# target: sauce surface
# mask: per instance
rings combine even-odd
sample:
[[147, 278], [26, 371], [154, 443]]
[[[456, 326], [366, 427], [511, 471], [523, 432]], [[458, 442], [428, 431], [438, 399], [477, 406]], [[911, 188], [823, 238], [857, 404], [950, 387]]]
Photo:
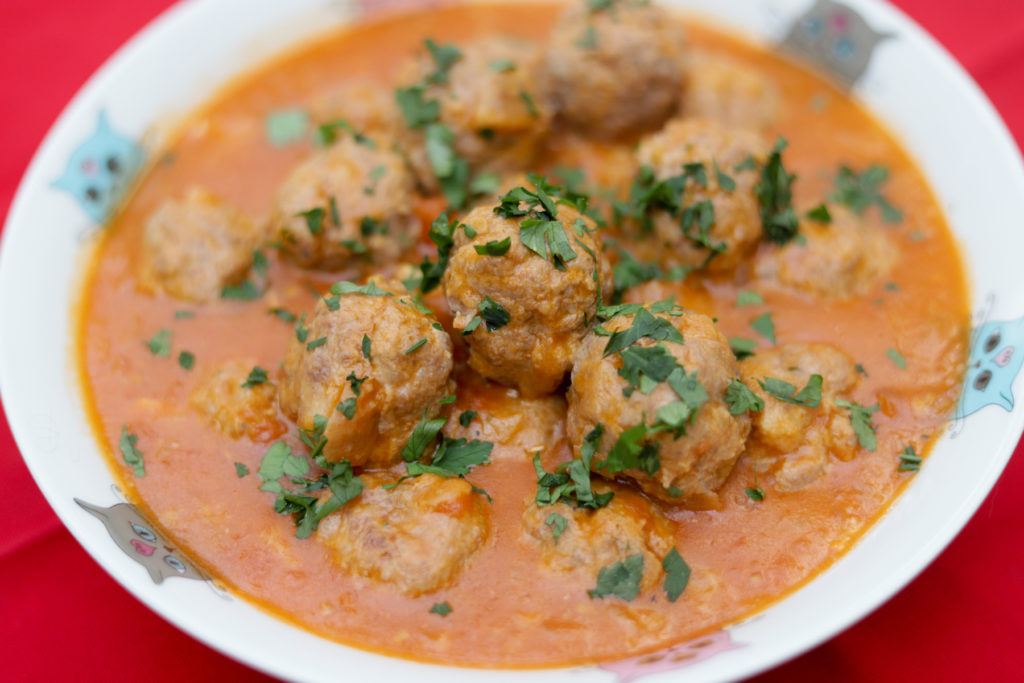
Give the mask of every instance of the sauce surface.
[[[748, 323], [770, 310], [778, 341], [827, 341], [845, 352], [866, 371], [852, 398], [865, 405], [877, 403], [877, 449], [844, 462], [833, 459], [826, 473], [799, 492], [776, 492], [764, 478], [765, 500], [755, 503], [743, 491], [754, 484], [754, 472], [742, 457], [722, 489], [722, 510], [697, 512], [662, 506], [676, 528], [676, 547], [693, 571], [683, 598], [670, 604], [661, 593], [631, 602], [588, 599], [590, 585], [545, 569], [536, 550], [520, 535], [522, 515], [537, 489], [528, 451], [542, 445], [545, 468], [572, 457], [564, 432], [565, 401], [559, 396], [526, 401], [513, 390], [482, 380], [464, 365], [465, 351], [456, 340], [458, 399], [452, 414], [474, 409], [481, 414], [466, 434], [495, 442], [492, 464], [474, 469], [466, 479], [492, 494], [488, 539], [449, 588], [411, 599], [388, 586], [339, 571], [323, 544], [296, 538], [292, 519], [273, 512], [273, 495], [260, 490], [256, 472], [269, 443], [230, 439], [189, 409], [188, 397], [209, 368], [235, 359], [276, 372], [294, 327], [267, 312], [274, 307], [306, 312], [331, 283], [361, 274], [301, 272], [268, 253], [270, 289], [258, 301], [217, 301], [199, 307], [137, 290], [134, 266], [143, 222], [162, 200], [200, 184], [260, 220], [285, 174], [314, 148], [306, 143], [275, 147], [265, 139], [265, 117], [275, 110], [304, 106], [353, 76], [388, 83], [395, 67], [427, 37], [446, 42], [501, 33], [540, 41], [559, 11], [553, 4], [448, 7], [348, 29], [278, 60], [231, 85], [190, 119], [107, 230], [88, 283], [81, 315], [80, 356], [84, 387], [100, 439], [128, 492], [188, 554], [220, 582], [283, 618], [346, 644], [409, 658], [473, 666], [520, 667], [563, 665], [635, 655], [704, 634], [757, 612], [799, 587], [844, 553], [886, 508], [911, 475], [897, 472], [900, 451], [910, 443], [922, 454], [940, 433], [959, 393], [968, 338], [967, 292], [957, 250], [928, 184], [901, 149], [859, 105], [810, 71], [702, 25], [686, 21], [690, 44], [751, 64], [776, 81], [784, 104], [776, 132], [787, 137], [786, 167], [800, 178], [794, 187], [796, 206], [814, 205], [830, 193], [836, 168], [881, 164], [890, 170], [885, 195], [905, 214], [902, 223], [884, 226], [899, 251], [897, 267], [874, 291], [848, 301], [822, 302], [770, 288], [691, 278], [686, 283], [656, 284], [656, 299], [672, 294], [687, 307], [715, 317], [725, 336], [756, 338]], [[594, 182], [629, 146], [571, 141], [552, 143], [548, 165], [581, 165]], [[115, 451], [123, 425], [130, 425], [145, 456], [146, 475], [136, 478]], [[156, 358], [144, 343], [161, 329], [173, 330], [171, 358]], [[737, 292], [756, 287], [765, 304], [736, 307]], [[433, 293], [426, 301], [448, 327], [443, 296]], [[424, 199], [420, 208], [425, 227], [443, 205]], [[195, 353], [195, 367], [187, 372], [174, 360], [181, 349]], [[444, 619], [428, 610], [444, 600], [454, 608]], [[906, 359], [905, 370], [896, 367], [887, 352], [894, 349]], [[244, 463], [253, 475], [238, 477], [234, 463]], [[883, 224], [873, 209], [865, 220]]]

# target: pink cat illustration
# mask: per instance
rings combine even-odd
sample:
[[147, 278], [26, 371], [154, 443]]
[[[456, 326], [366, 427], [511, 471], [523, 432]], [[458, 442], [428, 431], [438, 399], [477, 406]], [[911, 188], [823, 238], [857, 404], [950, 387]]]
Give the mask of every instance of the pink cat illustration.
[[615, 673], [618, 677], [616, 683], [629, 683], [645, 676], [685, 668], [724, 652], [744, 647], [743, 644], [733, 642], [729, 631], [723, 629], [710, 635], [672, 646], [658, 652], [600, 664], [599, 668]]

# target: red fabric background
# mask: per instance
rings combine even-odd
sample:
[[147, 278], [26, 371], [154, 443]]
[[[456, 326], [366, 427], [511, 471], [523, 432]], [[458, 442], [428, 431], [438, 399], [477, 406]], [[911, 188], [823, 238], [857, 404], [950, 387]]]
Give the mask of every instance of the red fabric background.
[[[175, 681], [254, 680], [262, 676], [190, 639], [132, 598], [93, 562], [60, 524], [40, 494], [22, 462], [4, 417], [0, 415], [0, 606], [1, 680]], [[931, 567], [881, 609], [830, 642], [758, 679], [765, 681], [818, 680], [1021, 680], [1024, 675], [1024, 544], [1019, 543], [1024, 520], [1024, 456], [1021, 448], [975, 518]], [[172, 2], [168, 0], [1, 0], [0, 5], [0, 113], [0, 212], [5, 216], [18, 183], [37, 145], [70, 97], [117, 47]], [[960, 59], [992, 99], [1020, 143], [1024, 140], [1024, 3], [1019, 0], [895, 0]]]

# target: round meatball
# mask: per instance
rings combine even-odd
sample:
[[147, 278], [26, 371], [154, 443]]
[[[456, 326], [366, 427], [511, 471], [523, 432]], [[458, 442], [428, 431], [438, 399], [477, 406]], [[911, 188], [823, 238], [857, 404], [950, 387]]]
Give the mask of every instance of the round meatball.
[[[740, 373], [729, 343], [707, 316], [677, 308], [653, 314], [644, 308], [634, 315], [618, 315], [587, 335], [576, 358], [568, 398], [567, 433], [577, 455], [594, 452], [590, 467], [599, 474], [632, 477], [644, 491], [658, 498], [693, 509], [710, 509], [719, 507], [718, 492], [741, 453], [751, 425], [747, 414], [732, 415], [725, 401], [725, 390]], [[623, 344], [635, 339], [632, 344], [619, 351]]]
[[[595, 492], [602, 493], [612, 489], [614, 496], [608, 505], [597, 510], [581, 509], [565, 503], [543, 506], [537, 505], [532, 495], [527, 499], [523, 519], [523, 534], [527, 543], [539, 548], [544, 565], [554, 571], [579, 575], [582, 582], [594, 586], [601, 569], [626, 560], [629, 556], [640, 554], [643, 559], [643, 577], [639, 585], [643, 591], [653, 591], [661, 584], [662, 560], [675, 544], [671, 524], [657, 507], [638, 494], [622, 486], [602, 484], [595, 487]], [[551, 515], [560, 516], [564, 521], [564, 529], [561, 521]]]
[[569, 9], [559, 19], [552, 31], [546, 53], [549, 96], [564, 124], [591, 137], [614, 138], [658, 128], [677, 108], [683, 82], [684, 34], [680, 24], [662, 8], [643, 2], [616, 0], [598, 8], [591, 5]]
[[[449, 265], [442, 279], [455, 330], [463, 331], [470, 351], [469, 365], [483, 376], [517, 388], [526, 395], [541, 395], [556, 390], [570, 369], [573, 356], [596, 313], [600, 291], [610, 291], [610, 267], [602, 254], [593, 223], [570, 206], [558, 205], [546, 243], [543, 235], [537, 236], [538, 225], [523, 229], [523, 221], [537, 220], [535, 211], [525, 216], [503, 217], [491, 206], [477, 207], [463, 219], [467, 229], [457, 229]], [[562, 251], [564, 258], [539, 254], [554, 238], [564, 242], [572, 252]], [[534, 251], [524, 243], [524, 233], [529, 244], [539, 251]], [[507, 252], [497, 248], [507, 242]]]
[[410, 597], [436, 591], [453, 581], [487, 537], [488, 525], [485, 507], [468, 482], [458, 478], [448, 478], [427, 474], [402, 482], [392, 489], [383, 489], [382, 484], [394, 484], [394, 478], [363, 474], [364, 489], [357, 498], [323, 519], [315, 536], [331, 550], [335, 561], [346, 570], [371, 579], [393, 585]]
[[[425, 50], [408, 65], [400, 80], [422, 90], [422, 100], [439, 102], [439, 121], [451, 134], [450, 146], [456, 155], [467, 163], [474, 172], [502, 172], [520, 170], [531, 165], [542, 145], [552, 117], [551, 110], [539, 89], [542, 57], [538, 48], [527, 43], [501, 38], [488, 39], [458, 47], [458, 57], [444, 70], [430, 50]], [[432, 137], [425, 133], [427, 127], [421, 125], [408, 129], [403, 137], [407, 154], [422, 187], [430, 193], [438, 190], [438, 158], [431, 153]]]
[[685, 117], [712, 119], [726, 125], [761, 130], [774, 126], [780, 117], [781, 97], [778, 87], [770, 77], [755, 68], [724, 56], [702, 51], [695, 51], [686, 56], [686, 81], [681, 104], [681, 111]]
[[772, 246], [759, 255], [754, 268], [757, 278], [785, 288], [804, 293], [816, 298], [831, 299], [846, 299], [868, 291], [890, 272], [897, 258], [897, 249], [881, 229], [861, 220], [852, 212], [841, 206], [832, 205], [828, 207], [832, 222], [825, 224], [807, 219], [802, 220], [800, 227], [801, 241], [792, 241], [784, 246]]
[[[764, 411], [753, 414], [753, 425], [746, 456], [760, 473], [774, 473], [775, 488], [781, 491], [792, 491], [803, 487], [823, 474], [827, 467], [829, 454], [845, 461], [852, 458], [858, 446], [848, 411], [835, 403], [837, 396], [853, 390], [859, 380], [853, 363], [843, 352], [828, 344], [818, 343], [790, 343], [764, 351], [743, 360], [740, 366], [741, 378], [748, 387], [764, 401]], [[781, 401], [765, 391], [759, 384], [767, 378], [780, 379], [798, 388], [804, 387], [814, 373], [822, 376], [821, 404], [813, 408]]]
[[413, 242], [419, 231], [419, 222], [413, 211], [414, 184], [401, 156], [389, 149], [385, 141], [358, 141], [348, 134], [339, 132], [341, 139], [327, 149], [314, 155], [291, 172], [276, 193], [270, 219], [272, 231], [280, 240], [282, 253], [301, 267], [337, 270], [367, 259], [379, 265], [395, 261]]
[[266, 441], [280, 436], [286, 432], [286, 427], [279, 417], [276, 403], [277, 391], [274, 384], [267, 381], [255, 384], [246, 382], [255, 365], [236, 361], [228, 361], [215, 368], [197, 387], [190, 396], [189, 403], [207, 422], [229, 437], [237, 439], [243, 436], [259, 441]]
[[310, 319], [302, 321], [291, 340], [284, 361], [279, 396], [281, 410], [302, 428], [312, 429], [316, 415], [327, 417], [325, 457], [332, 461], [348, 460], [353, 466], [386, 467], [401, 462], [400, 452], [421, 417], [435, 418], [440, 412], [439, 400], [454, 393], [454, 384], [450, 377], [453, 365], [451, 340], [432, 316], [420, 311], [412, 300], [389, 292], [382, 294], [346, 293], [319, 300]]
[[165, 200], [149, 217], [143, 227], [139, 271], [139, 284], [147, 291], [162, 291], [176, 298], [202, 303], [217, 299], [224, 287], [238, 283], [244, 279], [252, 263], [253, 253], [263, 240], [263, 233], [249, 217], [204, 189], [192, 188], [180, 199]]
[[[662, 131], [643, 140], [638, 148], [637, 157], [650, 182], [686, 177], [681, 193], [677, 188], [674, 208], [651, 207], [645, 216], [626, 228], [638, 238], [632, 246], [641, 260], [660, 261], [665, 268], [680, 266], [703, 267], [709, 273], [730, 272], [751, 256], [762, 234], [759, 206], [754, 190], [760, 176], [754, 164], [764, 163], [771, 149], [759, 134], [745, 130], [728, 128], [714, 121], [701, 119], [678, 119], [669, 123]], [[709, 206], [703, 202], [710, 202], [712, 221], [704, 234], [701, 225], [704, 211], [685, 211], [689, 207]]]

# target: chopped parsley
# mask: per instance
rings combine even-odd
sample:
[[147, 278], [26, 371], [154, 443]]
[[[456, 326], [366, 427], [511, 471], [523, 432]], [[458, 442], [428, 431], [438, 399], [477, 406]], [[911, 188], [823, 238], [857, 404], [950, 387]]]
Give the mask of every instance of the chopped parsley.
[[267, 382], [268, 380], [267, 371], [258, 366], [254, 366], [251, 370], [246, 379], [240, 386], [243, 388], [251, 388]]
[[619, 355], [622, 360], [622, 367], [618, 369], [618, 374], [628, 381], [629, 386], [622, 391], [627, 398], [636, 390], [640, 390], [644, 394], [650, 394], [658, 384], [667, 380], [672, 372], [679, 366], [676, 360], [663, 343], [659, 342], [653, 346], [646, 347], [632, 346], [622, 350]]
[[885, 166], [871, 165], [863, 172], [859, 174], [844, 164], [839, 169], [835, 181], [834, 190], [830, 198], [834, 201], [844, 204], [859, 216], [872, 205], [877, 205], [885, 222], [890, 223], [899, 223], [902, 219], [902, 213], [891, 204], [881, 193], [881, 186], [888, 180], [889, 172]]
[[753, 330], [773, 344], [776, 344], [775, 328], [771, 313], [767, 312], [750, 321], [750, 326]]
[[364, 358], [369, 361], [372, 361], [372, 355], [371, 351], [372, 341], [365, 332], [361, 341], [361, 353]]
[[787, 172], [782, 162], [781, 154], [788, 144], [784, 138], [779, 137], [771, 152], [768, 160], [761, 169], [760, 179], [753, 189], [758, 199], [763, 231], [766, 238], [777, 244], [785, 244], [797, 235], [798, 227], [798, 220], [792, 206], [792, 185], [796, 176]]
[[596, 588], [589, 590], [588, 595], [592, 598], [603, 598], [609, 596], [616, 596], [628, 602], [636, 598], [640, 591], [640, 584], [643, 574], [643, 555], [639, 553], [628, 556], [625, 560], [600, 569]]
[[690, 568], [680, 555], [677, 549], [673, 546], [662, 560], [662, 567], [666, 574], [663, 587], [669, 602], [673, 603], [681, 596], [688, 584], [691, 572]]
[[876, 435], [876, 428], [871, 421], [871, 417], [879, 408], [878, 404], [869, 407], [843, 400], [835, 400], [836, 405], [845, 408], [849, 411], [852, 427], [861, 447], [874, 452], [877, 446]]
[[754, 470], [754, 486], [751, 488], [745, 488], [744, 491], [746, 496], [754, 502], [760, 502], [765, 499], [766, 495], [763, 489], [758, 484], [756, 467]]
[[127, 425], [123, 425], [118, 447], [126, 464], [130, 465], [133, 469], [134, 476], [142, 478], [145, 474], [145, 467], [143, 459], [143, 453], [137, 448], [138, 436], [128, 431]]
[[422, 458], [428, 446], [432, 444], [448, 420], [444, 418], [427, 419], [425, 412], [423, 417], [415, 427], [401, 453], [403, 460], [409, 464]]
[[540, 116], [540, 114], [530, 93], [525, 90], [520, 90], [519, 95], [520, 99], [524, 102], [528, 113], [531, 117], [536, 118]]
[[900, 463], [897, 469], [898, 472], [916, 472], [920, 470], [920, 466], [922, 462], [922, 458], [917, 455], [914, 445], [910, 444], [905, 447], [903, 451], [899, 454]]
[[491, 71], [499, 73], [512, 71], [516, 69], [516, 63], [509, 59], [497, 59], [490, 62], [488, 66]]
[[357, 408], [357, 397], [353, 396], [340, 402], [335, 409], [342, 414], [346, 419], [351, 420], [354, 418]]
[[888, 358], [901, 370], [906, 368], [906, 360], [902, 354], [895, 349], [890, 347], [885, 352]]
[[591, 463], [603, 434], [603, 425], [599, 424], [585, 436], [581, 449], [581, 457], [559, 465], [553, 473], [547, 472], [543, 469], [539, 453], [534, 455], [532, 462], [538, 479], [535, 500], [538, 505], [544, 506], [562, 502], [573, 505], [578, 508], [598, 509], [607, 505], [614, 496], [614, 492], [595, 493], [591, 486]]
[[356, 142], [372, 149], [376, 149], [376, 143], [371, 139], [359, 132], [345, 119], [338, 119], [319, 125], [314, 132], [313, 140], [314, 144], [320, 147], [326, 147], [334, 143], [338, 139], [337, 131], [342, 131], [351, 134]]
[[576, 41], [575, 45], [583, 49], [595, 49], [598, 45], [597, 33], [594, 27], [588, 25], [579, 39]]
[[181, 351], [178, 356], [178, 362], [181, 367], [186, 370], [190, 370], [194, 367], [195, 361], [195, 356], [192, 352], [186, 351]]
[[610, 450], [606, 459], [595, 463], [596, 470], [606, 469], [610, 475], [630, 469], [639, 469], [651, 476], [660, 469], [659, 446], [658, 442], [647, 439], [649, 432], [647, 426], [642, 422], [621, 432]]
[[269, 313], [274, 315], [284, 322], [291, 323], [295, 323], [298, 319], [296, 315], [282, 308], [269, 308]]
[[180, 310], [176, 311], [174, 315], [175, 319], [191, 319], [195, 317], [195, 312], [187, 310]]
[[568, 523], [567, 519], [562, 514], [552, 512], [545, 520], [545, 524], [551, 528], [556, 545], [562, 533], [566, 530]]
[[754, 350], [756, 343], [753, 339], [738, 337], [733, 337], [728, 340], [731, 348], [735, 356], [738, 360], [755, 355]]
[[247, 465], [243, 463], [239, 462], [234, 462], [234, 467], [238, 478], [242, 478], [248, 475], [250, 471]]
[[307, 343], [306, 348], [307, 351], [311, 351], [327, 343], [327, 338], [328, 337], [324, 336], [311, 341]]
[[306, 211], [298, 212], [295, 217], [301, 217], [305, 219], [307, 230], [313, 235], [319, 235], [322, 231], [325, 212], [323, 208], [318, 207]]
[[812, 374], [803, 388], [798, 391], [796, 386], [783, 380], [771, 377], [766, 377], [758, 382], [764, 391], [777, 399], [787, 403], [812, 408], [816, 408], [820, 405], [823, 380], [822, 376], [818, 374]]
[[161, 329], [149, 340], [145, 343], [153, 355], [164, 357], [170, 357], [171, 343], [173, 332], [168, 329]]
[[429, 611], [430, 613], [437, 614], [442, 617], [445, 617], [453, 611], [453, 607], [446, 601], [439, 603], [434, 603]]
[[258, 278], [262, 280], [262, 284], [258, 284], [251, 279], [246, 279], [239, 283], [224, 286], [220, 293], [221, 298], [240, 300], [255, 300], [262, 296], [269, 285], [266, 271], [269, 265], [262, 249], [255, 249], [253, 253], [253, 262], [252, 269]]
[[825, 225], [832, 223], [832, 217], [826, 205], [824, 203], [807, 212], [806, 217], [810, 220]]
[[440, 103], [436, 100], [425, 100], [425, 88], [421, 85], [415, 85], [410, 87], [396, 90], [395, 97], [396, 102], [409, 128], [422, 128], [438, 119], [440, 115]]
[[643, 263], [636, 260], [627, 251], [618, 251], [618, 261], [613, 267], [614, 289], [610, 300], [614, 304], [620, 303], [626, 290], [644, 283], [664, 277], [662, 270], [658, 264], [654, 262]]
[[736, 307], [740, 307], [764, 304], [764, 301], [760, 294], [751, 290], [743, 290], [737, 293], [736, 302]]
[[427, 343], [427, 338], [423, 337], [408, 348], [404, 352], [405, 355], [408, 355], [414, 352], [423, 346]]
[[356, 376], [353, 370], [345, 379], [348, 381], [353, 392], [356, 396], [360, 395], [361, 389], [361, 385], [368, 379], [368, 375], [361, 378]]
[[420, 266], [422, 276], [419, 286], [421, 293], [426, 294], [438, 286], [450, 260], [450, 254], [454, 244], [454, 233], [461, 225], [457, 219], [448, 220], [447, 213], [442, 213], [431, 224], [428, 235], [437, 248], [438, 258], [435, 263], [425, 256]]
[[306, 318], [306, 314], [303, 313], [295, 329], [295, 333], [297, 340], [301, 343], [305, 343], [310, 331], [309, 328], [305, 327]]
[[426, 82], [434, 84], [443, 84], [448, 82], [448, 74], [453, 65], [463, 57], [463, 53], [454, 45], [448, 44], [444, 45], [440, 45], [428, 38], [424, 43], [434, 60], [436, 65], [436, 70], [426, 77]]
[[667, 319], [655, 317], [647, 308], [640, 307], [635, 313], [629, 328], [611, 333], [603, 353], [604, 357], [620, 351], [634, 344], [642, 338], [647, 338], [657, 341], [667, 341], [683, 344], [683, 336]]
[[552, 262], [556, 269], [565, 270], [565, 264], [577, 258], [562, 223], [558, 218], [557, 204], [570, 205], [582, 213], [586, 211], [587, 198], [567, 191], [561, 187], [549, 184], [545, 177], [530, 173], [527, 177], [535, 190], [530, 190], [523, 186], [517, 187], [499, 198], [499, 204], [493, 211], [504, 218], [522, 218], [520, 225], [520, 239], [524, 246], [543, 258]]
[[511, 240], [509, 236], [504, 239], [499, 241], [490, 241], [483, 245], [474, 245], [475, 252], [481, 255], [498, 256], [504, 255], [509, 251], [511, 244]]
[[340, 281], [331, 286], [330, 291], [333, 295], [360, 294], [371, 296], [393, 296], [392, 293], [382, 289], [372, 282], [360, 286], [348, 281]]
[[470, 423], [478, 416], [478, 412], [473, 410], [468, 410], [461, 413], [458, 419], [458, 423], [463, 427], [469, 427]]
[[486, 296], [482, 302], [478, 305], [478, 309], [480, 316], [484, 323], [488, 332], [493, 332], [505, 326], [510, 321], [511, 317], [509, 313], [501, 304]]
[[735, 415], [740, 415], [746, 412], [762, 412], [764, 408], [764, 401], [752, 391], [748, 388], [746, 384], [737, 379], [733, 379], [724, 392], [724, 400], [729, 406], [730, 414]]

